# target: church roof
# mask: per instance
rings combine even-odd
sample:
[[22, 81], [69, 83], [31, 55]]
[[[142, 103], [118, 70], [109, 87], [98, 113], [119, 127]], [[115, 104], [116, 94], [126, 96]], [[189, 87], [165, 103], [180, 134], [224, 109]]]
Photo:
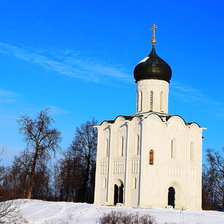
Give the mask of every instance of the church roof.
[[189, 123], [184, 120], [181, 116], [177, 115], [173, 115], [161, 113], [155, 112], [147, 112], [145, 113], [140, 113], [127, 116], [121, 115], [117, 116], [114, 120], [105, 120], [98, 126], [100, 126], [105, 122], [112, 124], [115, 123], [116, 120], [120, 117], [126, 120], [131, 121], [133, 118], [138, 117], [139, 119], [143, 119], [151, 115], [156, 115], [160, 118], [162, 122], [166, 122], [169, 121], [170, 118], [175, 117], [179, 117], [184, 123], [184, 124], [188, 126], [188, 125], [195, 124], [199, 127], [201, 126], [196, 122], [189, 122]]
[[137, 82], [144, 79], [153, 79], [164, 80], [168, 82], [169, 82], [172, 76], [172, 71], [169, 65], [162, 59], [157, 55], [154, 44], [152, 47], [150, 54], [145, 58], [137, 64], [134, 70], [134, 77], [136, 81]]

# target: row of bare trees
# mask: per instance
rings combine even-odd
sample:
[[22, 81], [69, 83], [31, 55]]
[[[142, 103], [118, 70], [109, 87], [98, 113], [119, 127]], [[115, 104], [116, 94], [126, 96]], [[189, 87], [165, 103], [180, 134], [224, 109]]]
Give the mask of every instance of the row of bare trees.
[[19, 131], [24, 137], [26, 144], [26, 149], [17, 156], [15, 156], [11, 167], [0, 166], [0, 200], [4, 200], [18, 198], [32, 198], [48, 200], [59, 200], [87, 202], [93, 202], [93, 201], [96, 149], [96, 142], [97, 134], [94, 125], [96, 125], [96, 121], [94, 119], [83, 124], [76, 129], [75, 136], [69, 148], [62, 153], [62, 158], [55, 162], [54, 168], [49, 169], [49, 164], [48, 162], [54, 153], [60, 149], [59, 145], [61, 138], [61, 133], [55, 128], [53, 128], [53, 120], [49, 115], [47, 110], [43, 110], [38, 113], [37, 117], [33, 119], [27, 116], [22, 116], [18, 122], [20, 127]]

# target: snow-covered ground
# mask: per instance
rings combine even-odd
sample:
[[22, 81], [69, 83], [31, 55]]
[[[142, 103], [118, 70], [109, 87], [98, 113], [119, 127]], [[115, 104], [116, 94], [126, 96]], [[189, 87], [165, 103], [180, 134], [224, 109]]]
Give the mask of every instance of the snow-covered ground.
[[104, 214], [114, 210], [119, 211], [124, 211], [130, 213], [137, 213], [140, 215], [149, 214], [155, 218], [156, 223], [161, 224], [217, 224], [224, 224], [224, 212], [210, 211], [193, 211], [187, 210], [183, 211], [166, 209], [144, 209], [125, 207], [100, 206], [89, 204], [83, 203], [61, 202], [52, 202], [37, 200], [24, 200], [20, 199], [13, 202], [21, 205], [18, 213], [15, 213], [16, 217], [21, 217], [15, 222], [10, 223], [23, 224], [27, 223], [32, 224], [91, 224], [98, 223], [99, 218]]

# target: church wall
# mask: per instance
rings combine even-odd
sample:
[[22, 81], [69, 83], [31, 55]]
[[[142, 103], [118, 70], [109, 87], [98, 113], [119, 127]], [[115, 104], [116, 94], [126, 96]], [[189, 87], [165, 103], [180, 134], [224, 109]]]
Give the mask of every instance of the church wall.
[[[162, 120], [157, 114], [150, 114], [145, 119], [134, 118], [130, 121], [118, 116], [113, 124], [102, 124], [98, 129], [97, 169], [96, 175], [95, 204], [114, 205], [114, 184], [123, 182], [124, 186], [124, 206], [157, 207], [167, 207], [168, 203], [168, 188], [172, 186], [175, 190], [175, 208], [180, 208], [201, 209], [201, 150], [202, 146], [201, 135], [201, 130], [196, 124], [186, 125], [181, 117], [175, 116], [171, 117], [168, 121]], [[153, 165], [149, 165], [149, 155], [152, 148], [154, 151], [154, 158]], [[107, 142], [107, 138], [109, 141], [109, 152], [105, 153]], [[122, 148], [121, 137], [123, 138], [123, 154], [121, 148]]]
[[[126, 160], [127, 140], [127, 127], [125, 119], [121, 117], [118, 117], [113, 125], [111, 125], [111, 138], [110, 159], [110, 165], [109, 180], [110, 180], [108, 184], [108, 204], [113, 206], [114, 202], [114, 185], [117, 181], [121, 181], [125, 186], [125, 180]], [[124, 199], [125, 197], [125, 191], [124, 193]]]
[[139, 119], [135, 118], [131, 121], [128, 121], [128, 126], [127, 149], [126, 166], [125, 175], [126, 173], [125, 180], [125, 200], [124, 202], [126, 206], [132, 206], [136, 207], [137, 206], [138, 196], [138, 188], [137, 188], [139, 169], [139, 150], [135, 148], [139, 145], [139, 139], [135, 136], [139, 136], [140, 127], [139, 126]]
[[[95, 203], [113, 205], [114, 201], [114, 185], [116, 181], [121, 180], [124, 184], [124, 201], [125, 205], [132, 206], [137, 206], [138, 198], [139, 169], [139, 158], [140, 148], [137, 151], [136, 136], [140, 136], [140, 132], [139, 119], [134, 117], [133, 121], [126, 121], [121, 118], [117, 118], [114, 124], [110, 125], [111, 135], [110, 142], [109, 165], [108, 173], [101, 173], [97, 175], [99, 180], [97, 186], [101, 188], [100, 193], [99, 200], [95, 199]], [[102, 149], [104, 140], [106, 135], [101, 133], [98, 142], [97, 160], [104, 164], [107, 160], [104, 158]], [[120, 137], [124, 137], [124, 152], [123, 157], [120, 153], [121, 144], [120, 143]], [[104, 186], [104, 177], [107, 177], [109, 180], [108, 185], [108, 193], [104, 193], [107, 189], [102, 189], [102, 186]], [[98, 132], [106, 132], [102, 128], [98, 128]], [[108, 200], [105, 202], [106, 194], [108, 194]], [[140, 138], [138, 143], [139, 147], [140, 147]], [[96, 173], [102, 172], [98, 169]], [[102, 169], [102, 167], [99, 168]]]
[[101, 188], [101, 177], [102, 179], [100, 172], [101, 167], [102, 163], [101, 150], [103, 147], [102, 141], [103, 137], [102, 136], [103, 132], [101, 131], [102, 127], [97, 127], [98, 131], [97, 148], [96, 165], [96, 172], [97, 170], [95, 177], [95, 185], [94, 202], [96, 204], [101, 204], [102, 198], [101, 200], [102, 195], [100, 190]]
[[166, 126], [164, 138], [166, 143], [163, 145], [167, 145], [166, 153], [166, 158], [164, 158], [164, 164], [167, 164], [166, 169], [167, 170], [166, 175], [167, 175], [166, 182], [164, 193], [166, 196], [166, 206], [168, 199], [168, 191], [169, 187], [173, 187], [175, 190], [175, 207], [181, 209], [186, 207], [185, 197], [184, 196], [186, 193], [186, 170], [187, 166], [186, 162], [187, 150], [187, 137], [186, 133], [187, 129], [186, 125], [182, 119], [177, 116], [172, 116], [168, 121]]
[[[96, 169], [95, 191], [94, 203], [97, 204], [107, 205], [108, 196], [107, 192], [108, 190], [109, 172], [110, 152], [110, 147], [111, 129], [109, 125], [105, 122], [102, 126], [98, 126], [98, 135], [97, 148]], [[106, 140], [108, 140], [108, 146], [106, 146]]]
[[[182, 119], [178, 117], [172, 119], [167, 122], [162, 122], [159, 118], [157, 119], [151, 115], [144, 121], [143, 126], [142, 159], [142, 168], [141, 205], [143, 207], [167, 207], [168, 199], [168, 187], [175, 187], [176, 195], [175, 208], [187, 208], [200, 209], [201, 207], [200, 203], [201, 199], [201, 180], [200, 169], [201, 165], [200, 162], [195, 163], [190, 160], [190, 142], [195, 142], [194, 146], [195, 148], [195, 161], [201, 161], [201, 131], [198, 126], [191, 130], [190, 135], [189, 134], [189, 127], [185, 125]], [[149, 150], [154, 148], [154, 164], [149, 166]], [[171, 141], [175, 138], [174, 154], [172, 159], [171, 157]]]
[[[201, 186], [202, 178], [201, 180], [202, 166], [202, 130], [198, 128], [199, 127], [195, 124], [191, 124], [188, 129], [188, 134], [189, 138], [188, 145], [188, 156], [187, 160], [188, 162], [187, 167], [188, 165], [187, 180], [187, 190], [188, 188], [187, 197], [187, 207], [190, 208], [197, 209], [201, 208]], [[192, 145], [193, 142], [193, 147]]]
[[[162, 123], [160, 119], [157, 115], [151, 115], [143, 121], [142, 128], [142, 145], [141, 162], [142, 160], [141, 169], [141, 186], [140, 205], [143, 207], [149, 207], [160, 206], [156, 203], [159, 202], [158, 198], [160, 194], [160, 184], [157, 177], [158, 173], [158, 169], [157, 168], [159, 164], [159, 160], [162, 148]], [[150, 150], [153, 150], [154, 158], [153, 165], [149, 165], [149, 158]]]

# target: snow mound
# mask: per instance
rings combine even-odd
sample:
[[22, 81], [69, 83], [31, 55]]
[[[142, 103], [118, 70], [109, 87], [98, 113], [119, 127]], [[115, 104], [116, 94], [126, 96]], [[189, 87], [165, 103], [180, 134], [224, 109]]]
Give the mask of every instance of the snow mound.
[[53, 202], [37, 200], [32, 200], [21, 199], [17, 200], [14, 200], [15, 203], [20, 205], [19, 213], [17, 214], [19, 218], [15, 224], [22, 224], [26, 223], [31, 224], [93, 224], [97, 223], [100, 217], [109, 212], [114, 211], [123, 211], [129, 213], [137, 213], [140, 215], [149, 214], [155, 218], [156, 223], [161, 224], [217, 224], [224, 224], [224, 212], [212, 211], [196, 211], [186, 210], [182, 211], [178, 210], [162, 209], [145, 209], [126, 207], [102, 206], [84, 203], [60, 202]]

